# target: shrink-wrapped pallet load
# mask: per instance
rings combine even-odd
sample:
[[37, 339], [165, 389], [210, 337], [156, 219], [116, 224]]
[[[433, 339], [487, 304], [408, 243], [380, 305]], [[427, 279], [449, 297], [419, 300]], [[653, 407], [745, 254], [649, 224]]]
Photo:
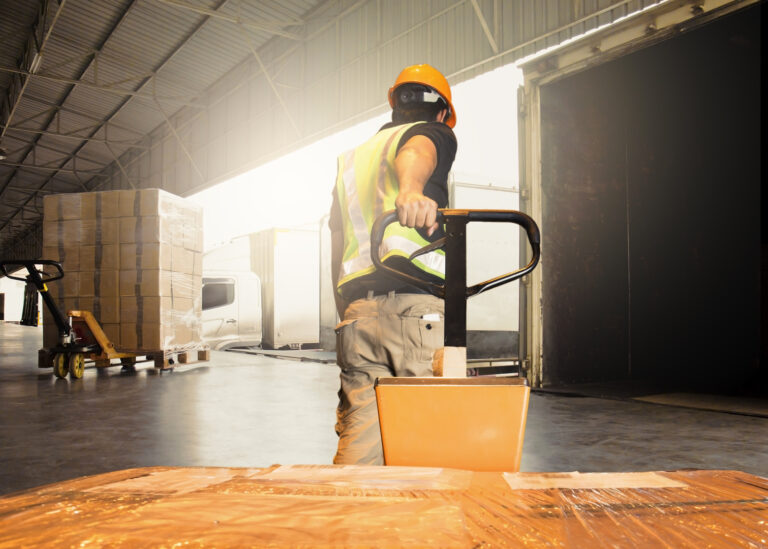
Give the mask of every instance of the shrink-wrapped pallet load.
[[[65, 275], [63, 279], [49, 285], [52, 296], [64, 313], [69, 310], [87, 310], [92, 312], [113, 344], [119, 350], [138, 354], [185, 351], [201, 348], [202, 213], [199, 205], [158, 189], [143, 189], [52, 195], [44, 198], [43, 258], [61, 262]], [[58, 343], [57, 328], [48, 313], [44, 320], [44, 348], [51, 348]]]

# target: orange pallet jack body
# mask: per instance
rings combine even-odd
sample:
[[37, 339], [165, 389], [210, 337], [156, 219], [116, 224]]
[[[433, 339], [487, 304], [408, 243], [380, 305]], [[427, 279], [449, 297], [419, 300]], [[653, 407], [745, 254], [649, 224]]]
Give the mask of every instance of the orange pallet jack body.
[[[433, 361], [433, 371], [437, 377], [425, 378], [379, 378], [375, 386], [385, 465], [445, 467], [482, 471], [518, 471], [520, 466], [530, 390], [526, 379], [505, 377], [466, 377], [466, 300], [471, 296], [520, 278], [534, 269], [540, 257], [540, 239], [538, 227], [533, 220], [521, 212], [496, 210], [440, 210], [439, 217], [446, 225], [446, 237], [414, 253], [410, 259], [444, 245], [446, 249], [446, 279], [443, 285], [426, 282], [383, 264], [377, 255], [387, 226], [397, 219], [394, 212], [386, 212], [374, 224], [371, 237], [372, 260], [378, 269], [445, 299], [444, 347], [436, 352]], [[472, 221], [516, 223], [525, 229], [532, 251], [530, 262], [523, 268], [469, 287], [466, 286], [466, 224]]]
[[[47, 283], [61, 279], [64, 275], [61, 263], [51, 260], [38, 259], [34, 260], [12, 260], [0, 261], [0, 272], [6, 277], [33, 285], [40, 293], [44, 303], [51, 313], [59, 333], [59, 344], [51, 350], [45, 361], [44, 367], [53, 367], [54, 376], [64, 378], [68, 374], [75, 379], [81, 379], [84, 373], [86, 357], [94, 362], [108, 365], [112, 359], [120, 359], [123, 365], [132, 367], [136, 360], [136, 354], [117, 351], [91, 312], [82, 310], [67, 311], [65, 315], [58, 307], [49, 292]], [[12, 270], [24, 267], [28, 273], [26, 277], [14, 276]]]

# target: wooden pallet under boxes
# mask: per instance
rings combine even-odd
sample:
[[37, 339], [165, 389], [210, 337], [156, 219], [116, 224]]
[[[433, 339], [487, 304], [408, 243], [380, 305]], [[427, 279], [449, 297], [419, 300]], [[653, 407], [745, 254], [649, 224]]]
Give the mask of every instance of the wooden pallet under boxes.
[[[158, 189], [135, 190], [49, 195], [44, 198], [43, 258], [61, 262], [65, 275], [63, 279], [49, 285], [52, 295], [63, 312], [75, 309], [88, 310], [93, 313], [110, 339], [119, 350], [134, 352], [191, 350], [201, 347], [202, 209], [197, 204]], [[51, 348], [57, 344], [57, 328], [47, 310], [44, 322], [44, 348]]]

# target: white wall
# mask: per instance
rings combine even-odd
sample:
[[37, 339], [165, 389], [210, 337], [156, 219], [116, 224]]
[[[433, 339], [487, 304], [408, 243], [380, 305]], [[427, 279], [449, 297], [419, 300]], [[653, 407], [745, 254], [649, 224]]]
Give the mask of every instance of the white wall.
[[25, 283], [2, 277], [0, 280], [0, 293], [5, 294], [5, 306], [4, 317], [5, 321], [12, 321], [16, 322], [20, 321], [23, 307], [24, 289]]

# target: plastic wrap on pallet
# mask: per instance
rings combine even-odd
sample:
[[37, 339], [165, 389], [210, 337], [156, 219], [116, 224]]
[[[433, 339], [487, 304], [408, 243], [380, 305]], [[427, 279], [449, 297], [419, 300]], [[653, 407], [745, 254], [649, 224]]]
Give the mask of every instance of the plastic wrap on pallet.
[[[118, 349], [125, 352], [179, 353], [204, 348], [200, 324], [202, 281], [202, 211], [198, 205], [158, 189], [143, 189], [45, 196], [44, 202], [44, 258], [60, 261], [65, 271], [65, 279], [52, 285], [52, 295], [65, 310], [71, 307], [91, 310]], [[56, 327], [46, 321], [44, 333], [44, 348], [56, 345]]]
[[518, 473], [511, 475], [428, 468], [351, 466], [275, 466], [264, 469], [230, 468], [177, 468], [155, 467], [115, 472], [58, 483], [0, 498], [0, 547], [55, 545], [61, 546], [160, 547], [320, 546], [433, 547], [765, 547], [768, 540], [768, 480], [736, 471], [690, 471], [649, 473], [563, 474]]

